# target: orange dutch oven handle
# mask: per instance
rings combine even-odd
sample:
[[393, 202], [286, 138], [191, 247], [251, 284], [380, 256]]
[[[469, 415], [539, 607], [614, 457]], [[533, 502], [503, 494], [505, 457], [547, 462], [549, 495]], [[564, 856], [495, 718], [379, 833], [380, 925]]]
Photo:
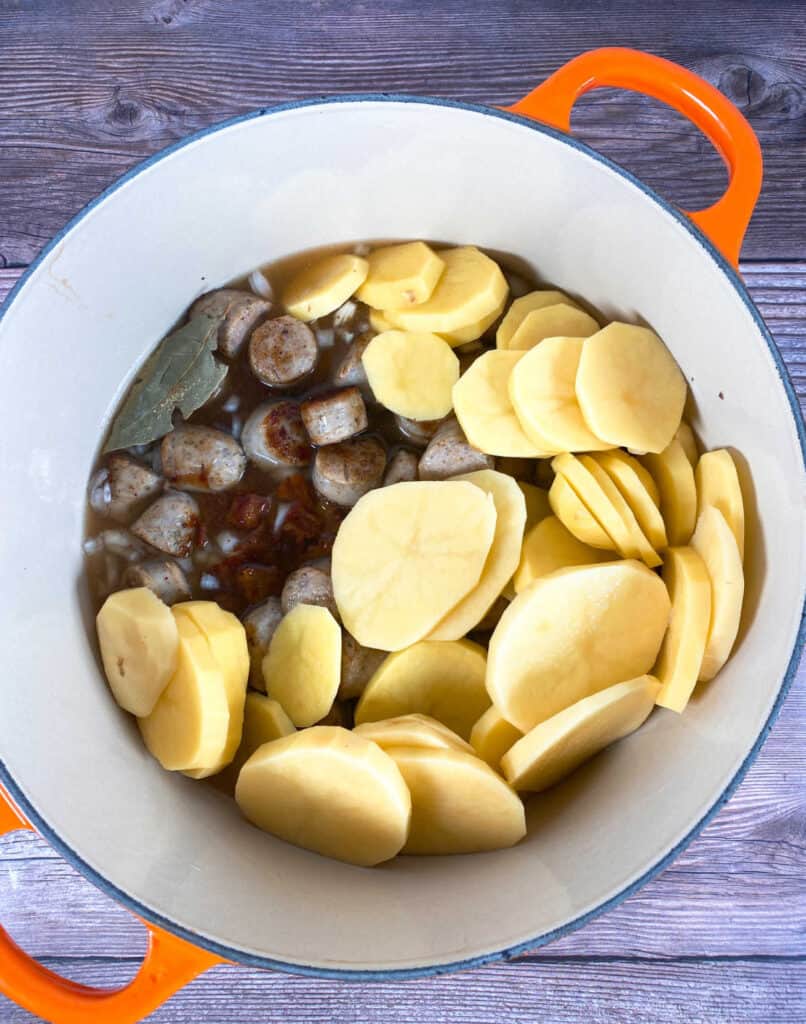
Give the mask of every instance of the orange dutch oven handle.
[[[95, 989], [69, 981], [41, 966], [14, 943], [5, 930], [0, 927], [0, 991], [14, 1002], [51, 1024], [136, 1024], [196, 977], [213, 966], [227, 962], [145, 922], [149, 935], [148, 948], [141, 968], [129, 984], [118, 990]], [[0, 786], [0, 834], [22, 829], [33, 829]]]
[[722, 93], [703, 79], [682, 67], [657, 56], [625, 48], [604, 48], [581, 54], [561, 68], [525, 97], [506, 109], [569, 132], [571, 111], [577, 99], [586, 92], [597, 87], [613, 87], [637, 91], [666, 103], [695, 124], [720, 153], [728, 169], [728, 186], [723, 196], [709, 208], [687, 215], [733, 265], [737, 267], [742, 242], [761, 188], [763, 164], [758, 140], [746, 119]]

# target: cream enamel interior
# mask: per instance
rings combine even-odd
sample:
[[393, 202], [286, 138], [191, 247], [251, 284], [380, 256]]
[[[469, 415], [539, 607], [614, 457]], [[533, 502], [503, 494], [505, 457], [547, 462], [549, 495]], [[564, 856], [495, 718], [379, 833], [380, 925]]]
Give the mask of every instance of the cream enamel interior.
[[[683, 838], [718, 799], [757, 740], [780, 688], [797, 633], [806, 577], [803, 466], [795, 423], [772, 356], [747, 306], [706, 248], [643, 190], [583, 152], [530, 127], [477, 111], [424, 103], [351, 101], [289, 109], [227, 126], [180, 149], [131, 178], [82, 218], [33, 271], [0, 322], [0, 460], [4, 492], [0, 553], [7, 583], [0, 592], [0, 635], [5, 681], [0, 698], [0, 755], [21, 791], [62, 840], [96, 871], [149, 910], [238, 952], [321, 969], [412, 969], [480, 957], [539, 937], [600, 906], [644, 874]], [[292, 848], [245, 824], [233, 803], [210, 788], [165, 772], [146, 754], [132, 722], [116, 708], [98, 670], [80, 557], [87, 474], [105, 424], [138, 364], [193, 297], [269, 259], [345, 238], [436, 238], [508, 251], [525, 258], [545, 281], [597, 306], [606, 316], [646, 322], [663, 337], [681, 364], [692, 391], [692, 423], [707, 447], [731, 445], [749, 468], [748, 599], [739, 647], [725, 671], [699, 694], [682, 717], [659, 709], [642, 730], [530, 806], [531, 834], [519, 847], [499, 853], [449, 858], [403, 858], [376, 871], [358, 869]]]

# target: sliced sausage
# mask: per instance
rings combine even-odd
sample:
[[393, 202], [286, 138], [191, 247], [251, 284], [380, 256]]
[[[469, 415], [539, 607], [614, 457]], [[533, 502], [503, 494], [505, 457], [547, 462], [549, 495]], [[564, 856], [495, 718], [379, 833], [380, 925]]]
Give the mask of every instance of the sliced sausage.
[[295, 606], [301, 604], [314, 605], [326, 607], [336, 619], [340, 618], [335, 601], [330, 575], [322, 569], [311, 566], [303, 566], [290, 574], [287, 578], [281, 594], [282, 611], [285, 615]]
[[326, 446], [318, 450], [313, 466], [312, 481], [316, 489], [324, 498], [339, 505], [349, 507], [355, 504], [361, 496], [382, 483], [386, 462], [386, 455], [382, 444], [374, 438], [364, 437]]
[[368, 424], [367, 412], [362, 395], [357, 387], [350, 387], [328, 394], [316, 396], [302, 403], [300, 409], [303, 422], [314, 445], [321, 446], [341, 442], [365, 430]]
[[106, 465], [95, 474], [90, 485], [90, 505], [99, 514], [108, 516], [119, 522], [128, 523], [145, 505], [148, 501], [159, 493], [163, 485], [163, 479], [149, 467], [130, 455], [123, 453], [113, 453], [106, 461]]
[[218, 492], [230, 488], [239, 482], [245, 470], [247, 461], [241, 445], [226, 432], [206, 426], [182, 425], [165, 436], [161, 444], [161, 455], [163, 472], [168, 480], [177, 487], [190, 490]]
[[250, 659], [250, 667], [249, 684], [254, 688], [266, 692], [262, 669], [262, 663], [273, 636], [283, 616], [280, 599], [273, 596], [251, 610], [243, 619]]
[[166, 554], [181, 558], [189, 555], [195, 546], [196, 534], [199, 523], [199, 508], [196, 502], [189, 494], [179, 491], [172, 491], [161, 496], [146, 509], [131, 526], [131, 530], [137, 537]]
[[318, 347], [314, 333], [308, 325], [291, 316], [280, 316], [266, 321], [253, 331], [249, 343], [249, 363], [255, 377], [268, 387], [275, 388], [293, 387], [304, 381], [314, 370], [318, 357]]
[[374, 335], [367, 333], [355, 340], [350, 346], [344, 358], [337, 369], [334, 378], [336, 384], [354, 386], [361, 385], [368, 386], [368, 379], [362, 361], [363, 353]]
[[245, 423], [241, 437], [242, 444], [249, 460], [264, 468], [307, 466], [314, 455], [301, 417], [299, 404], [291, 400], [264, 403], [257, 407]]
[[434, 436], [439, 428], [445, 421], [441, 419], [428, 421], [415, 421], [399, 415], [395, 415], [395, 421], [402, 435], [407, 439], [420, 446], [426, 446]]
[[383, 480], [383, 485], [387, 486], [401, 482], [417, 481], [419, 457], [416, 453], [406, 449], [399, 449], [389, 462]]
[[361, 696], [369, 681], [384, 660], [387, 656], [387, 652], [364, 647], [345, 630], [342, 633], [342, 647], [341, 678], [337, 697], [341, 700], [355, 699]]
[[191, 590], [186, 577], [180, 566], [168, 559], [154, 559], [127, 567], [122, 582], [124, 588], [147, 587], [166, 604], [172, 605], [180, 601], [190, 600]]
[[218, 332], [218, 351], [231, 360], [237, 355], [255, 327], [271, 310], [271, 303], [251, 293], [234, 289], [218, 289], [202, 296], [194, 302], [189, 311], [189, 319], [201, 314], [224, 318]]
[[420, 459], [418, 471], [420, 480], [443, 480], [459, 474], [494, 468], [494, 459], [470, 445], [457, 421], [450, 418], [439, 428]]

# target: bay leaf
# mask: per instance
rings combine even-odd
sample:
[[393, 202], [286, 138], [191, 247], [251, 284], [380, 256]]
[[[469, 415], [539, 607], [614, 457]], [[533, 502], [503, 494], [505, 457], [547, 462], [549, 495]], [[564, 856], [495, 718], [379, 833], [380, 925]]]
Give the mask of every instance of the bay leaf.
[[172, 413], [178, 408], [186, 419], [212, 396], [228, 372], [227, 366], [216, 359], [213, 354], [217, 346], [218, 330], [223, 318], [200, 314], [163, 339], [141, 369], [115, 418], [104, 448], [105, 452], [149, 443], [162, 437], [173, 429]]

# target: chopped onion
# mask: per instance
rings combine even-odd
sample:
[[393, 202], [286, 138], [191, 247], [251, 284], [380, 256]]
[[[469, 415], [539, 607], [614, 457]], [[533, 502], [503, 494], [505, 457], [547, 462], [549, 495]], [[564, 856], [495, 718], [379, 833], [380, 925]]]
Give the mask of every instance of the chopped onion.
[[87, 556], [93, 556], [98, 554], [102, 551], [104, 546], [101, 537], [91, 537], [84, 541], [83, 548], [84, 551]]
[[202, 590], [216, 590], [220, 589], [220, 583], [218, 577], [210, 573], [203, 573], [200, 578], [199, 585]]
[[329, 348], [333, 346], [335, 342], [335, 331], [331, 328], [326, 328], [317, 328], [316, 333], [317, 341], [320, 348]]
[[236, 393], [232, 393], [221, 406], [222, 411], [230, 413], [236, 412], [239, 408], [241, 403], [241, 397]]
[[348, 322], [355, 314], [357, 310], [357, 305], [353, 300], [348, 300], [333, 313], [333, 322], [335, 326], [341, 326]]
[[274, 530], [276, 531], [281, 527], [283, 522], [286, 517], [291, 506], [291, 503], [280, 502], [278, 505], [274, 525]]
[[274, 300], [274, 293], [270, 282], [260, 270], [254, 270], [248, 278], [250, 287], [254, 293], [270, 301]]
[[235, 531], [227, 530], [223, 530], [216, 536], [216, 542], [221, 551], [226, 555], [230, 554], [235, 551], [243, 539]]

